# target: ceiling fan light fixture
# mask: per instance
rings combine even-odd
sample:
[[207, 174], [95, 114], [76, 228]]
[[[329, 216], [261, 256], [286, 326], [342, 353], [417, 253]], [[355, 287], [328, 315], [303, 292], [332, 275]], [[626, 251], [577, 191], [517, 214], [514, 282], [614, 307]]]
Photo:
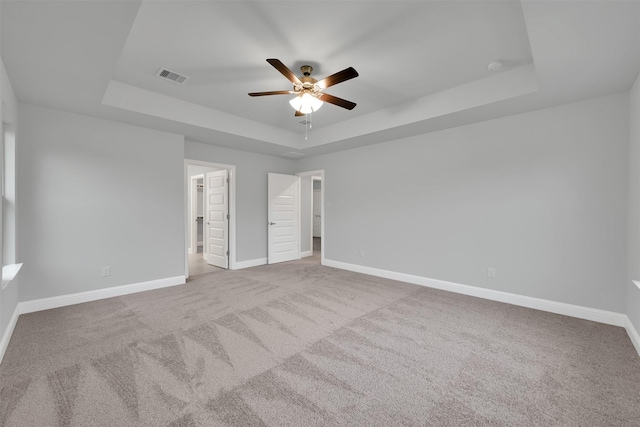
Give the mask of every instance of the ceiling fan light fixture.
[[302, 94], [295, 97], [289, 101], [290, 105], [297, 111], [304, 114], [308, 114], [316, 111], [322, 107], [323, 102], [315, 96], [307, 92]]
[[298, 77], [285, 65], [279, 59], [271, 58], [266, 61], [290, 81], [293, 85], [293, 90], [283, 90], [263, 92], [253, 92], [248, 94], [249, 96], [256, 97], [271, 95], [285, 95], [294, 94], [297, 96], [289, 102], [296, 112], [295, 116], [305, 115], [317, 111], [326, 102], [351, 111], [357, 104], [323, 92], [324, 89], [359, 76], [358, 72], [352, 67], [347, 68], [331, 75], [319, 81], [311, 77], [312, 67], [308, 65], [304, 65], [300, 68], [304, 75], [303, 77]]

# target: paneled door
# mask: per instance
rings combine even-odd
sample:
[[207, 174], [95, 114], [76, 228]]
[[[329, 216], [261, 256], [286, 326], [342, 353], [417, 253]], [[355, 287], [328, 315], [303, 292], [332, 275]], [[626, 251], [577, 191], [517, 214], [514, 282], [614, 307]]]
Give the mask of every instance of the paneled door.
[[208, 264], [223, 268], [228, 268], [229, 228], [229, 193], [228, 170], [224, 169], [218, 171], [210, 172], [205, 174], [205, 223], [206, 227], [205, 240], [205, 258]]
[[300, 177], [291, 175], [268, 173], [268, 264], [300, 259], [299, 243], [300, 237], [300, 220], [299, 216], [300, 204]]

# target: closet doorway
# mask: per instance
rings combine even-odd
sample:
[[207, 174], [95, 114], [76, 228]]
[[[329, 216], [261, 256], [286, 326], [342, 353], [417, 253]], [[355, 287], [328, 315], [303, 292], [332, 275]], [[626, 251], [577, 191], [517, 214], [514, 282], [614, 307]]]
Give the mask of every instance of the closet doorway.
[[301, 258], [312, 257], [309, 261], [315, 261], [324, 264], [326, 242], [325, 237], [325, 173], [324, 169], [312, 171], [296, 173], [301, 179], [300, 204], [300, 222], [301, 226], [300, 239], [300, 252]]
[[235, 269], [235, 166], [195, 160], [185, 160], [185, 277], [210, 273], [223, 268]]
[[191, 207], [190, 222], [188, 253], [191, 255], [196, 254], [203, 254], [204, 236], [204, 174], [199, 174], [190, 177], [191, 184], [190, 185], [191, 198], [190, 203]]
[[312, 195], [312, 250], [314, 254], [319, 257], [320, 255], [322, 244], [322, 180], [321, 176], [312, 176], [312, 183], [313, 184]]

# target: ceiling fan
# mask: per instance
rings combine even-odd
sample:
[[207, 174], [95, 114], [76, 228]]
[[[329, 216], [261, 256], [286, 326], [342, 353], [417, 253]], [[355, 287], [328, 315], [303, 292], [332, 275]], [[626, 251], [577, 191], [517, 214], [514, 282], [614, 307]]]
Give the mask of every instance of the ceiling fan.
[[352, 111], [357, 104], [331, 95], [323, 92], [326, 88], [353, 78], [358, 77], [358, 72], [352, 67], [347, 68], [323, 79], [319, 81], [310, 76], [314, 68], [308, 65], [303, 65], [301, 69], [303, 76], [299, 78], [286, 66], [279, 59], [266, 59], [269, 63], [293, 83], [293, 90], [285, 91], [274, 91], [249, 93], [249, 96], [286, 95], [297, 95], [289, 102], [296, 111], [294, 116], [301, 116], [315, 111], [321, 107], [324, 101]]

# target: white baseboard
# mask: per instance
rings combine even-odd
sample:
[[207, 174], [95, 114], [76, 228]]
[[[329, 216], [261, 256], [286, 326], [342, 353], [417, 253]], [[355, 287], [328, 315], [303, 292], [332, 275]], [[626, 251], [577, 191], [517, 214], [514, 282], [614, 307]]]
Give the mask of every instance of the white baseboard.
[[401, 273], [325, 259], [324, 265], [332, 267], [405, 282], [427, 287], [439, 289], [452, 292], [511, 304], [573, 317], [622, 327], [626, 327], [628, 317], [624, 314], [569, 304], [483, 288]]
[[640, 335], [636, 329], [635, 328], [630, 319], [627, 316], [625, 328], [628, 334], [631, 341], [639, 355], [640, 355]]
[[0, 342], [0, 363], [1, 363], [5, 353], [14, 330], [17, 323], [18, 318], [20, 314], [19, 310], [19, 306], [17, 305], [7, 327], [4, 333]]
[[238, 270], [253, 267], [267, 264], [267, 258], [260, 258], [256, 259], [243, 261], [237, 261], [234, 266], [233, 270]]
[[305, 251], [300, 253], [300, 256], [301, 258], [308, 257], [313, 255], [313, 250], [309, 250], [311, 251]]
[[22, 302], [18, 303], [19, 314], [24, 314], [66, 306], [103, 299], [167, 287], [184, 284], [186, 282], [185, 275], [166, 278], [131, 284], [65, 295]]

